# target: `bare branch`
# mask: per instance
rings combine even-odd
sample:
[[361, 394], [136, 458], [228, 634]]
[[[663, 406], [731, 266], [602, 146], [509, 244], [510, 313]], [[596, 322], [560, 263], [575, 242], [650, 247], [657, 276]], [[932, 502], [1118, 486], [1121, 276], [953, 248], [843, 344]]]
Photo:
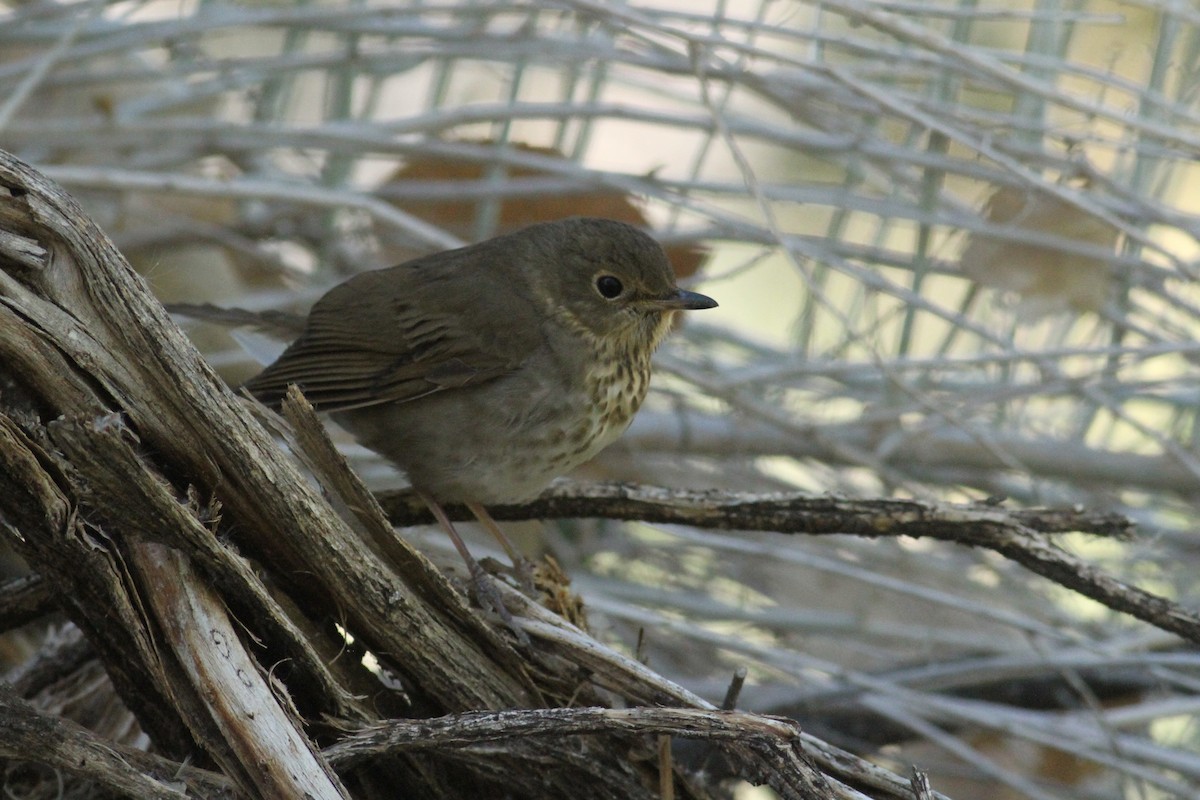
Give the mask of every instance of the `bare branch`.
[[13, 579], [0, 585], [0, 630], [6, 630], [23, 625], [58, 610], [51, 586], [37, 575]]
[[[1045, 534], [1078, 532], [1129, 539], [1134, 523], [1120, 514], [1044, 508], [1006, 510], [995, 505], [967, 506], [889, 499], [863, 500], [798, 495], [751, 495], [715, 491], [693, 492], [623, 484], [576, 485], [560, 483], [529, 504], [493, 507], [490, 512], [499, 520], [599, 517], [730, 530], [756, 530], [790, 534], [825, 535], [844, 534], [867, 537], [925, 537], [993, 550], [1035, 572], [1096, 601], [1195, 642], [1200, 642], [1200, 616], [1169, 600], [1128, 585], [1047, 542]], [[406, 491], [384, 493], [379, 500], [396, 526], [431, 523], [429, 512]], [[453, 520], [471, 519], [466, 508], [448, 508]]]

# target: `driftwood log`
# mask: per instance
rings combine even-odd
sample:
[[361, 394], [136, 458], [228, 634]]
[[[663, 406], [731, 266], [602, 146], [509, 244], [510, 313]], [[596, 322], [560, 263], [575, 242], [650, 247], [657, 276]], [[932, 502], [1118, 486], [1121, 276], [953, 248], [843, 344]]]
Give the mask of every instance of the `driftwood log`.
[[[543, 606], [501, 585], [527, 647], [504, 625], [482, 617], [427, 559], [394, 534], [393, 527], [427, 519], [405, 496], [373, 497], [346, 466], [299, 393], [286, 401], [287, 434], [311, 478], [267, 434], [262, 410], [234, 394], [212, 371], [108, 240], [64, 191], [10, 155], [0, 150], [0, 530], [33, 570], [31, 576], [0, 587], [0, 621], [6, 629], [60, 610], [83, 636], [47, 646], [21, 678], [0, 689], [0, 756], [30, 760], [105, 790], [141, 797], [398, 797], [631, 798], [713, 796], [715, 788], [671, 761], [672, 738], [702, 739], [735, 775], [770, 785], [785, 798], [905, 798], [940, 796], [808, 735], [787, 719], [720, 709], [603, 645]], [[996, 550], [1049, 578], [1198, 642], [1197, 616], [1074, 562], [1046, 539], [1065, 529], [1121, 536], [1128, 522], [1099, 514], [790, 497], [755, 498], [603, 486], [552, 490], [531, 506], [494, 509], [498, 518], [589, 515], [794, 533], [929, 536]], [[151, 752], [88, 729], [30, 702], [51, 677], [77, 672], [98, 661], [151, 744]]]

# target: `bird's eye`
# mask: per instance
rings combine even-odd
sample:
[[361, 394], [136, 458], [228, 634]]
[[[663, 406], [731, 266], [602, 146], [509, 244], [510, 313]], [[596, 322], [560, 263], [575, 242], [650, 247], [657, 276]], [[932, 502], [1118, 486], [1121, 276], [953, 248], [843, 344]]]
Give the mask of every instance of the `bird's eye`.
[[606, 299], [613, 299], [620, 295], [624, 288], [622, 282], [617, 278], [611, 275], [601, 275], [596, 280], [596, 287], [598, 292]]

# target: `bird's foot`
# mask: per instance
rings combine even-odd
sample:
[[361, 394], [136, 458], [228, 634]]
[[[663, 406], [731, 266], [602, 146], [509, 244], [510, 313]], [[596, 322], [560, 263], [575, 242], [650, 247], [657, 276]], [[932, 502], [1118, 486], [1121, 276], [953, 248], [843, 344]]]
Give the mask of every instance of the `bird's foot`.
[[478, 562], [473, 559], [468, 563], [470, 574], [470, 596], [484, 611], [496, 614], [509, 629], [522, 647], [528, 647], [531, 643], [525, 631], [521, 629], [506, 605], [492, 575], [486, 572]]
[[511, 567], [512, 573], [524, 594], [536, 598], [538, 593], [535, 577], [536, 565], [529, 559], [523, 555], [518, 554]]

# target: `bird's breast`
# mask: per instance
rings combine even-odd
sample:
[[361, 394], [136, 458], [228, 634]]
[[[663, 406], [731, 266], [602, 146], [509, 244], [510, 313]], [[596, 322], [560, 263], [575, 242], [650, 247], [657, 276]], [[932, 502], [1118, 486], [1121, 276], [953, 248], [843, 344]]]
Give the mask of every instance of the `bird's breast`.
[[609, 352], [600, 351], [584, 365], [581, 383], [584, 389], [579, 394], [580, 405], [564, 443], [563, 460], [572, 467], [590, 458], [616, 439], [625, 431], [646, 395], [650, 374], [649, 357], [613, 347]]

